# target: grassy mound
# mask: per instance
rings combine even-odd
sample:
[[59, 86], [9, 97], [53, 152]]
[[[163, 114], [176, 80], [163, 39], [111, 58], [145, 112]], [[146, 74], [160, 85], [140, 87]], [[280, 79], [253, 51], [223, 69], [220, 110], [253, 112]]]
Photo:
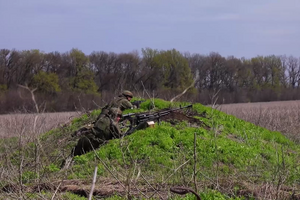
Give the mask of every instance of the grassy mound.
[[[53, 194], [59, 180], [76, 180], [76, 185], [85, 185], [90, 184], [96, 166], [97, 166], [98, 186], [105, 182], [119, 187], [108, 188], [105, 195], [100, 187], [94, 194], [112, 199], [120, 199], [131, 196], [139, 198], [170, 198], [175, 199], [180, 197], [168, 191], [172, 186], [181, 186], [192, 188], [204, 199], [255, 199], [259, 198], [282, 199], [294, 197], [298, 195], [300, 175], [299, 145], [293, 143], [280, 133], [270, 131], [200, 104], [194, 104], [192, 110], [188, 114], [202, 121], [204, 126], [192, 124], [186, 121], [180, 121], [176, 123], [162, 122], [154, 127], [138, 131], [121, 139], [112, 140], [93, 152], [74, 158], [74, 162], [68, 170], [60, 170], [60, 164], [67, 157], [79, 138], [71, 138], [71, 133], [83, 125], [93, 121], [101, 111], [94, 111], [74, 120], [68, 125], [51, 131], [25, 145], [20, 147], [17, 139], [11, 139], [11, 144], [17, 146], [16, 150], [10, 153], [1, 150], [1, 158], [6, 157], [6, 161], [0, 161], [4, 169], [10, 169], [16, 172], [14, 176], [4, 175], [3, 187], [12, 184], [20, 185], [25, 188], [32, 188], [40, 183], [48, 183], [56, 186], [51, 190], [44, 189], [46, 195]], [[143, 112], [153, 108], [157, 110], [167, 108], [188, 105], [188, 103], [172, 103], [155, 98], [154, 104], [149, 100], [143, 102], [138, 110], [131, 110], [124, 112]], [[68, 198], [72, 194], [56, 189], [61, 192], [61, 199]], [[194, 199], [193, 194], [187, 194], [184, 199]], [[30, 194], [35, 193], [28, 189], [25, 193]]]

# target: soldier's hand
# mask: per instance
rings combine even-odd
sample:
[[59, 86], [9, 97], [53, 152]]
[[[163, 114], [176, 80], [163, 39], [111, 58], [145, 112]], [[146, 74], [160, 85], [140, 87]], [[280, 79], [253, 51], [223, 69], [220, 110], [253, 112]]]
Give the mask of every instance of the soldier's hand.
[[77, 135], [77, 131], [74, 131], [71, 135], [71, 137], [75, 137]]
[[82, 133], [81, 131], [75, 131], [70, 135], [73, 137], [77, 137], [83, 134]]

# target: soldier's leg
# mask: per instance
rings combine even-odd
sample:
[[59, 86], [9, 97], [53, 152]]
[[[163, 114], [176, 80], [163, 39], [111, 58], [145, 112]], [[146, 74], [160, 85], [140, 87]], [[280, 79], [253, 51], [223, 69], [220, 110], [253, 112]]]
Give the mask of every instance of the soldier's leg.
[[147, 122], [143, 122], [141, 123], [135, 127], [132, 128], [125, 133], [125, 135], [129, 135], [138, 130], [144, 129], [148, 127], [148, 123]]
[[89, 137], [85, 136], [81, 138], [80, 139], [75, 147], [74, 152], [74, 156], [79, 155], [81, 155], [93, 150], [94, 149], [100, 148], [99, 147], [100, 143], [97, 141], [92, 138], [94, 137]]

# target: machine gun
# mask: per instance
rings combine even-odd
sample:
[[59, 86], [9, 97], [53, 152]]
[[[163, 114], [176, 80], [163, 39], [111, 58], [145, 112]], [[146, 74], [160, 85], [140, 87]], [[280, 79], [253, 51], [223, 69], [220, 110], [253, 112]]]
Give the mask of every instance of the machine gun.
[[130, 123], [129, 129], [125, 134], [125, 135], [129, 135], [130, 134], [136, 130], [141, 130], [139, 129], [145, 128], [145, 123], [151, 121], [158, 121], [159, 124], [160, 122], [160, 118], [164, 116], [168, 115], [173, 112], [176, 111], [186, 108], [191, 108], [192, 106], [193, 105], [189, 105], [185, 106], [180, 106], [179, 108], [169, 109], [152, 113], [148, 112], [144, 113], [131, 113], [123, 115], [121, 121], [123, 121], [128, 120]]

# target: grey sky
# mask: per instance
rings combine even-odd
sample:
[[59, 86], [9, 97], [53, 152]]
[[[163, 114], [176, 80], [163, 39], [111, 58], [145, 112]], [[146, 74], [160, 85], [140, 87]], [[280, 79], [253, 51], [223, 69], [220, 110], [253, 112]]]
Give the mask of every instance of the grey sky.
[[4, 48], [22, 50], [39, 49], [45, 52], [59, 51], [64, 52], [77, 48], [87, 54], [93, 51], [101, 51], [121, 53], [126, 53], [148, 47], [161, 50], [166, 50], [174, 48], [182, 52], [208, 54], [213, 51], [225, 56], [233, 55], [239, 58], [243, 57], [250, 58], [259, 55], [292, 55], [296, 57], [300, 57], [300, 0], [184, 0], [57, 0], [0, 0], [0, 49]]

